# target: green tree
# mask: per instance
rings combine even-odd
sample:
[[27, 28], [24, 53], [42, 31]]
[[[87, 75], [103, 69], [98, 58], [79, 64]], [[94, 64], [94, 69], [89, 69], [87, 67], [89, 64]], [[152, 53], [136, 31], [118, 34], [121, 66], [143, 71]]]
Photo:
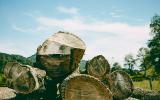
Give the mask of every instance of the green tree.
[[138, 56], [137, 54], [138, 59], [136, 59], [140, 62], [140, 66], [143, 71], [144, 69], [144, 77], [146, 77], [147, 70], [150, 66], [151, 68], [151, 65], [149, 57], [150, 57], [149, 50], [148, 48], [141, 47], [138, 52]]
[[113, 63], [111, 70], [111, 72], [115, 71], [116, 70], [121, 70], [122, 69], [121, 65], [117, 62]]
[[160, 16], [158, 15], [156, 15], [152, 18], [150, 26], [151, 30], [152, 39], [150, 41], [149, 39], [148, 46], [150, 49], [150, 60], [152, 64], [153, 66], [154, 64], [155, 70], [157, 73], [160, 73]]
[[2, 72], [2, 70], [7, 62], [14, 62], [12, 61], [17, 62], [18, 62], [22, 64], [29, 65], [33, 66], [33, 62], [31, 60], [19, 55], [13, 55], [12, 53], [12, 55], [4, 53], [0, 53], [0, 72]]
[[130, 69], [130, 74], [132, 75], [133, 74], [133, 70], [134, 66], [136, 63], [134, 58], [132, 54], [127, 54], [129, 55], [126, 55], [124, 60], [125, 60], [124, 66], [128, 66], [129, 71]]

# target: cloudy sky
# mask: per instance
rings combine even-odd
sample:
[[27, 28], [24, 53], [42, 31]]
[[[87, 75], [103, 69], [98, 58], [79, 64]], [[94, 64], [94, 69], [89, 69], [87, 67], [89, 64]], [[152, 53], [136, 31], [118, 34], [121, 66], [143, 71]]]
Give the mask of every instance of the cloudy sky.
[[156, 14], [160, 14], [160, 0], [0, 0], [0, 52], [3, 52], [11, 54], [18, 54], [22, 55], [26, 57], [30, 56], [35, 53], [38, 46], [47, 38], [55, 33], [59, 31], [65, 31], [73, 33], [77, 35], [85, 41], [87, 48], [83, 59], [90, 59], [95, 56], [99, 54], [103, 55], [108, 59], [110, 63], [117, 61], [123, 64], [124, 58], [125, 55], [131, 53], [135, 55], [140, 47], [146, 47], [147, 41], [150, 37], [149, 32], [149, 24], [152, 17]]

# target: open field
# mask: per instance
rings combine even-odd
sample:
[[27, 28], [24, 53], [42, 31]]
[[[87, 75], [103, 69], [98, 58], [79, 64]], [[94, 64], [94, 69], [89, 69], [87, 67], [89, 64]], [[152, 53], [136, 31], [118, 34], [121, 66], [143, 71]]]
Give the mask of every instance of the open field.
[[[150, 89], [150, 85], [148, 80], [144, 80], [144, 81], [137, 82], [133, 82], [133, 83], [135, 87], [139, 87], [145, 89]], [[156, 80], [152, 81], [152, 86], [153, 90], [160, 91], [160, 80]]]

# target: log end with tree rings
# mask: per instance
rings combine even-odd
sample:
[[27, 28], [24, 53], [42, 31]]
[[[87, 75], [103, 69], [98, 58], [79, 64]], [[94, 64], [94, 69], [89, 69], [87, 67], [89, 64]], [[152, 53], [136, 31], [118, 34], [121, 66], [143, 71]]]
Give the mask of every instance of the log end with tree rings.
[[100, 81], [96, 78], [93, 77], [93, 76], [81, 74], [75, 74], [77, 75], [72, 75], [68, 77], [64, 80], [60, 86], [60, 91], [62, 99], [63, 100], [112, 100], [112, 94], [108, 88]]
[[13, 81], [13, 87], [17, 92], [27, 94], [32, 92], [33, 91], [34, 91], [36, 84], [36, 80], [32, 77], [34, 77], [30, 71], [25, 71], [27, 72], [23, 72], [18, 78]]
[[70, 33], [64, 32], [59, 32], [57, 33], [56, 33], [45, 41], [42, 45], [38, 47], [37, 51], [36, 60], [38, 66], [43, 69], [46, 70], [48, 76], [52, 77], [53, 78], [63, 77], [68, 75], [72, 73], [78, 66], [78, 65], [84, 54], [86, 47], [84, 42], [78, 37], [77, 36]]
[[[3, 73], [4, 73], [5, 77], [10, 78], [14, 77], [19, 74], [18, 73], [20, 73], [21, 72], [21, 67], [19, 67], [20, 65], [18, 62], [8, 62], [8, 63], [6, 63], [5, 67], [4, 67]], [[16, 71], [17, 73], [15, 74], [14, 72]], [[14, 75], [13, 74], [14, 74]], [[15, 76], [14, 75], [15, 75]]]
[[134, 89], [133, 83], [131, 78], [130, 77], [126, 72], [120, 71], [116, 70], [118, 71], [115, 71], [110, 74], [108, 80], [109, 78], [109, 86], [111, 91], [113, 95], [113, 98], [116, 100], [121, 100], [130, 96], [132, 93]]
[[27, 94], [32, 92], [38, 89], [42, 86], [44, 85], [44, 81], [43, 80], [45, 72], [45, 71], [35, 68], [32, 67], [27, 65], [23, 65], [19, 63], [15, 62], [10, 62], [8, 63], [7, 63], [4, 69], [4, 74], [6, 78], [7, 84], [7, 86], [12, 88], [18, 92], [19, 93]]
[[16, 96], [16, 91], [7, 87], [0, 87], [0, 100], [7, 100], [14, 99]]
[[94, 58], [87, 62], [86, 66], [87, 72], [88, 74], [97, 78], [101, 80], [103, 80], [105, 78], [106, 74], [109, 74], [110, 70], [110, 66], [108, 62], [105, 58], [104, 56], [100, 55], [99, 55], [95, 57]]

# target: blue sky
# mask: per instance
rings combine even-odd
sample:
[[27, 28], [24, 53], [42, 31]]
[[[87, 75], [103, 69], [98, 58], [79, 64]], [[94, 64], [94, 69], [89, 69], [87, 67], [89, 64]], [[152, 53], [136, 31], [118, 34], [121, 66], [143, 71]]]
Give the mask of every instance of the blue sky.
[[95, 56], [99, 54], [103, 55], [108, 59], [110, 63], [117, 61], [123, 64], [124, 56], [127, 54], [131, 53], [135, 55], [140, 47], [145, 47], [148, 39], [150, 38], [149, 33], [149, 24], [152, 17], [156, 14], [160, 14], [160, 0], [0, 0], [0, 52], [3, 52], [11, 54], [19, 54], [27, 57], [35, 53], [38, 46], [47, 38], [55, 33], [59, 31], [64, 31], [71, 32], [77, 35], [85, 41], [87, 48], [83, 59], [90, 59]]

